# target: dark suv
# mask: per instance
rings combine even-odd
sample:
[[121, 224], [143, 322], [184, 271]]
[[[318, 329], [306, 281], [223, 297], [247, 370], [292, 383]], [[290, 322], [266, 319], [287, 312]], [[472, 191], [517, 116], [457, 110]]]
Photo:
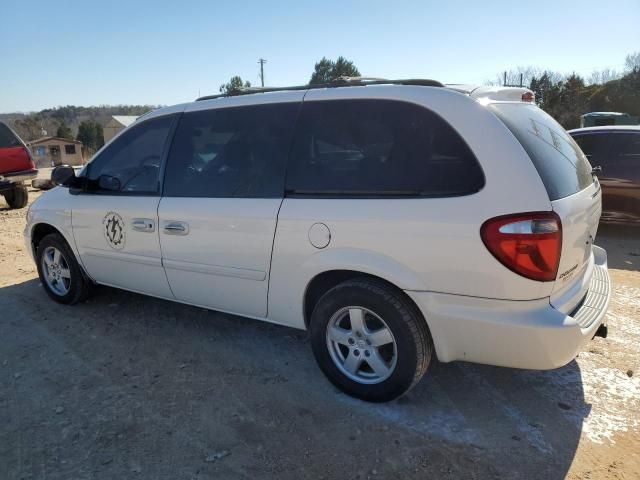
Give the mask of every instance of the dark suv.
[[26, 206], [28, 202], [28, 191], [25, 182], [34, 178], [37, 176], [37, 170], [33, 161], [29, 150], [19, 136], [4, 123], [0, 122], [0, 192], [4, 197], [10, 208], [22, 208]]
[[600, 126], [571, 130], [569, 132], [585, 154], [594, 168], [600, 167], [601, 171], [596, 172], [602, 186], [603, 194], [602, 204], [603, 210], [601, 221], [611, 223], [620, 223], [640, 226], [640, 126]]

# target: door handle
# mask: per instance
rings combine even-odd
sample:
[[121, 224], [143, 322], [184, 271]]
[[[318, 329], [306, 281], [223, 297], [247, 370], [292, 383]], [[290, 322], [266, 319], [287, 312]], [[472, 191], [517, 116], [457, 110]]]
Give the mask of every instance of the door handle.
[[165, 221], [163, 224], [163, 233], [171, 235], [187, 235], [189, 232], [189, 228], [187, 222], [175, 221]]
[[155, 232], [155, 223], [153, 220], [146, 218], [134, 218], [131, 223], [133, 230], [144, 232]]

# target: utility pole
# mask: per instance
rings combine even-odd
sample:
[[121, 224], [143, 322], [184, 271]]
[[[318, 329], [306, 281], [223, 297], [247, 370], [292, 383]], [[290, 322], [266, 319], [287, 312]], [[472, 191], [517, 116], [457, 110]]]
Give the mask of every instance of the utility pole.
[[261, 86], [264, 87], [264, 64], [267, 63], [267, 60], [262, 58], [259, 58], [258, 63], [260, 63], [260, 72]]

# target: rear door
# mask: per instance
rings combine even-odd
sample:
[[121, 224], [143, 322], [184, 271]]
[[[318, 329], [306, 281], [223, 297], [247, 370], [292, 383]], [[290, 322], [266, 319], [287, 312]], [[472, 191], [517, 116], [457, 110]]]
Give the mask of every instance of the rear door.
[[546, 188], [551, 202], [551, 207], [558, 215], [562, 222], [562, 249], [558, 273], [554, 286], [551, 302], [555, 307], [567, 312], [573, 309], [586, 292], [593, 270], [593, 261], [592, 247], [597, 231], [601, 210], [601, 189], [597, 179], [591, 174], [591, 166], [583, 153], [567, 132], [551, 117], [536, 106], [519, 103], [496, 103], [489, 107], [511, 131], [528, 153]]
[[247, 98], [235, 98], [194, 103], [184, 114], [176, 131], [167, 165], [163, 197], [159, 207], [159, 224], [163, 263], [172, 291], [178, 300], [193, 304], [254, 317], [266, 317], [268, 282], [272, 249], [278, 213], [283, 198], [286, 161], [297, 115], [304, 92], [295, 92], [286, 97], [278, 96], [285, 103], [273, 103], [273, 99], [258, 105], [246, 105]]

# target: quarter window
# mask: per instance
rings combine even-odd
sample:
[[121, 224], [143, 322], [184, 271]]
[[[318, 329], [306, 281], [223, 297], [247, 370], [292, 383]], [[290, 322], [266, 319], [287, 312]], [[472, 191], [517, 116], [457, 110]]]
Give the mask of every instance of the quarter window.
[[101, 176], [114, 177], [118, 182], [108, 182], [112, 185], [119, 185], [119, 191], [129, 193], [144, 193], [153, 194], [159, 192], [159, 174], [162, 157], [168, 135], [174, 116], [164, 116], [145, 121], [126, 130], [89, 163], [87, 179], [91, 190], [99, 189], [99, 181]]
[[284, 188], [284, 171], [299, 103], [286, 103], [213, 109], [184, 114], [176, 131], [169, 157], [165, 177], [164, 195], [169, 197], [256, 198], [282, 197]]
[[311, 101], [304, 104], [293, 147], [293, 152], [287, 177], [287, 191], [292, 194], [342, 196], [369, 196], [388, 195], [433, 197], [467, 195], [478, 191], [484, 186], [484, 177], [476, 158], [457, 132], [440, 117], [425, 108], [409, 103], [385, 100], [331, 100], [327, 101]]

